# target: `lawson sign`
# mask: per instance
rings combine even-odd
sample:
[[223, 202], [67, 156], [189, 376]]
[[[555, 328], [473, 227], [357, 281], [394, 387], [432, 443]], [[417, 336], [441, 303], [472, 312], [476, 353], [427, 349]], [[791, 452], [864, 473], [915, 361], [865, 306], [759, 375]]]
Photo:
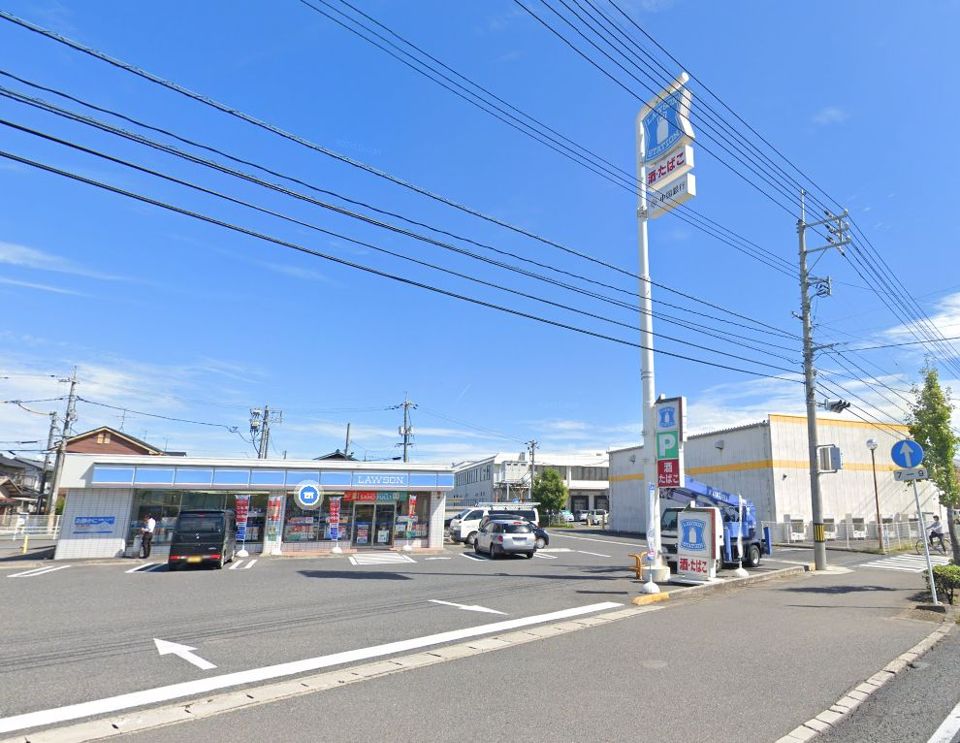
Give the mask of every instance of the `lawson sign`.
[[353, 486], [358, 487], [406, 487], [410, 485], [410, 473], [379, 473], [375, 472], [365, 473], [355, 472], [353, 475]]

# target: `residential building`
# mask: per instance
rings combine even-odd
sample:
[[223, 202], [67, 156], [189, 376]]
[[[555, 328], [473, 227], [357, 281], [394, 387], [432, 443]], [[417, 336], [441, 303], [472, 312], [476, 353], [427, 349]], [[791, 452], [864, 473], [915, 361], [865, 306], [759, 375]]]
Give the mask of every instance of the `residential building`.
[[69, 437], [66, 441], [66, 452], [72, 453], [122, 455], [182, 456], [186, 453], [166, 451], [135, 437], [129, 434], [107, 426], [102, 426], [95, 429]]
[[[454, 466], [455, 487], [448, 497], [448, 508], [460, 508], [479, 502], [530, 500], [530, 462], [526, 451], [518, 454], [499, 453], [483, 459]], [[548, 469], [558, 472], [569, 490], [568, 508], [572, 510], [608, 509], [608, 456], [606, 452], [588, 454], [537, 454], [535, 464], [535, 476]]]

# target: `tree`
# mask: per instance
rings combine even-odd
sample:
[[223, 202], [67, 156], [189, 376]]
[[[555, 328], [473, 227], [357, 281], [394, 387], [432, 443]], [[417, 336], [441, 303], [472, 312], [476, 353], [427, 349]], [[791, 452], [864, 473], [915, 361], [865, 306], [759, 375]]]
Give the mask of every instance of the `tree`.
[[541, 510], [550, 513], [555, 513], [566, 507], [568, 496], [568, 490], [559, 473], [553, 470], [547, 469], [537, 476], [534, 481], [532, 494], [533, 500], [539, 502]]
[[951, 428], [950, 424], [953, 407], [950, 398], [950, 390], [941, 387], [937, 370], [928, 366], [923, 369], [924, 380], [922, 388], [914, 387], [916, 401], [911, 407], [909, 426], [911, 437], [925, 449], [924, 463], [930, 474], [930, 478], [940, 491], [940, 503], [946, 507], [948, 527], [953, 551], [953, 562], [960, 565], [960, 550], [955, 523], [955, 514], [960, 502], [960, 487], [954, 461], [960, 441]]

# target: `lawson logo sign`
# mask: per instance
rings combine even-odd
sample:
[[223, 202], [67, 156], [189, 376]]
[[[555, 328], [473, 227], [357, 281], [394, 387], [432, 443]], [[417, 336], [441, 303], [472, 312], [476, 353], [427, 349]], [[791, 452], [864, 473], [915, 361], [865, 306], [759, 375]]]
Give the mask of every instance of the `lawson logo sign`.
[[409, 485], [409, 473], [374, 473], [354, 473], [353, 480], [353, 486], [374, 487], [405, 487]]
[[706, 551], [706, 543], [704, 537], [704, 533], [706, 529], [706, 521], [698, 519], [683, 519], [680, 525], [681, 532], [680, 544], [683, 549], [690, 551]]

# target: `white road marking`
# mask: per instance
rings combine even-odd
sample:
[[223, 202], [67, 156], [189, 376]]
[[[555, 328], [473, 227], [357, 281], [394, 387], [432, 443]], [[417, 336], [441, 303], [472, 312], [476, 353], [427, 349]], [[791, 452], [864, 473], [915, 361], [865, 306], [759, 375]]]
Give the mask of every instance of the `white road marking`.
[[944, 720], [927, 743], [950, 743], [958, 731], [960, 731], [960, 703], [958, 703]]
[[355, 566], [377, 565], [403, 563], [413, 563], [416, 561], [404, 554], [385, 552], [383, 553], [359, 554], [350, 556], [349, 561]]
[[[926, 556], [905, 554], [886, 557], [861, 564], [857, 567], [866, 568], [876, 568], [916, 573], [926, 571]], [[949, 563], [949, 557], [941, 555], [931, 555], [931, 562], [935, 565], [944, 565]]]
[[243, 684], [255, 683], [408, 651], [555, 621], [622, 607], [622, 603], [603, 602], [559, 611], [433, 634], [425, 636], [269, 666], [152, 688], [101, 699], [0, 718], [0, 734], [35, 727], [47, 726], [63, 722], [206, 693]]
[[449, 560], [453, 559], [450, 557], [427, 557], [423, 560], [428, 561]]
[[546, 559], [553, 560], [557, 559], [557, 557], [553, 555], [549, 555], [541, 554], [537, 551], [534, 555], [534, 557], [542, 559]]
[[15, 574], [6, 576], [10, 578], [27, 577], [34, 577], [50, 573], [70, 567], [70, 565], [62, 565], [64, 566], [37, 568]]
[[641, 551], [645, 550], [646, 546], [645, 542], [627, 542], [615, 540], [570, 535], [551, 532], [552, 536], [570, 539], [574, 539], [624, 545], [636, 548]]
[[428, 600], [432, 603], [459, 608], [459, 609], [484, 613], [488, 613], [505, 615], [508, 613], [476, 605], [465, 605], [457, 603], [440, 600]]
[[611, 556], [609, 555], [598, 553], [585, 551], [581, 550], [577, 550], [578, 553], [601, 557], [608, 558]]
[[464, 552], [460, 556], [471, 560], [478, 561], [485, 561], [484, 558], [477, 555]]
[[545, 553], [567, 553], [575, 551], [569, 548], [568, 548], [545, 548], [538, 550], [538, 552]]
[[248, 570], [252, 568], [256, 563], [257, 562], [257, 558], [253, 558], [255, 559], [250, 560], [244, 567], [243, 569]]
[[811, 564], [811, 561], [804, 561], [790, 560], [770, 557], [767, 561], [774, 562], [792, 565], [797, 565], [806, 566]]
[[232, 570], [238, 569], [243, 563], [245, 561], [241, 560], [234, 560], [231, 564], [229, 569]]
[[142, 571], [145, 571], [149, 568], [160, 564], [158, 563], [146, 563], [130, 569], [124, 571], [128, 574]]
[[154, 638], [155, 645], [160, 656], [171, 654], [175, 655], [203, 670], [210, 670], [216, 668], [216, 665], [192, 653], [196, 648], [182, 644], [172, 642]]

